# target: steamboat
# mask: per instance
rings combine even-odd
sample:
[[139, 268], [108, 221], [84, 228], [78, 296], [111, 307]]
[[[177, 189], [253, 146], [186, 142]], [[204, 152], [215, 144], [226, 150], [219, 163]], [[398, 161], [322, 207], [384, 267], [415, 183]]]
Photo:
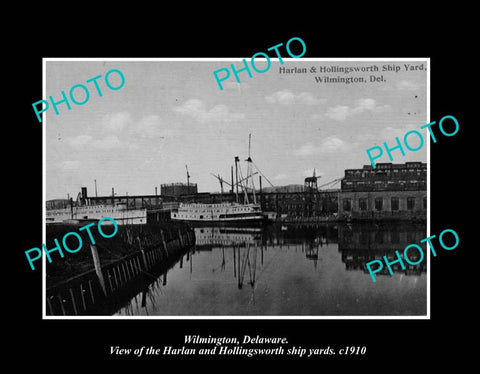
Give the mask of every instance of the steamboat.
[[[211, 174], [218, 179], [223, 193], [223, 183], [230, 185], [236, 192], [236, 201], [232, 202], [212, 203], [208, 204], [202, 203], [180, 203], [178, 209], [171, 212], [171, 219], [175, 220], [200, 223], [246, 223], [250, 224], [255, 223], [261, 223], [265, 220], [266, 216], [262, 211], [260, 204], [257, 203], [255, 187], [252, 177], [259, 172], [253, 172], [253, 162], [250, 153], [251, 135], [250, 133], [248, 152], [246, 177], [243, 178], [241, 167], [239, 165], [239, 157], [235, 156], [235, 184], [233, 180], [233, 166], [232, 169], [232, 181], [231, 185], [219, 176]], [[248, 191], [252, 191], [253, 201], [249, 201]], [[243, 202], [240, 202], [240, 194], [243, 193]], [[187, 181], [189, 176], [187, 169]], [[239, 187], [241, 191], [239, 194]]]
[[176, 220], [202, 222], [243, 222], [248, 223], [256, 221], [262, 221], [264, 217], [259, 204], [242, 204], [234, 202], [230, 203], [216, 203], [210, 204], [188, 203], [181, 203], [178, 208], [178, 210], [171, 213], [171, 219]]
[[61, 206], [58, 204], [48, 205], [45, 214], [45, 218], [46, 224], [59, 224], [63, 223], [74, 224], [98, 221], [106, 217], [113, 218], [118, 225], [142, 225], [147, 223], [147, 208], [133, 208], [128, 206], [126, 202], [119, 201], [115, 202], [112, 198], [112, 204], [104, 203], [92, 203], [92, 200], [87, 197], [87, 188], [83, 186], [81, 191], [78, 195], [76, 201], [72, 199], [64, 200], [60, 201]]
[[61, 209], [50, 209], [46, 210], [46, 224], [72, 223], [76, 223], [93, 221], [97, 221], [105, 217], [109, 217], [114, 219], [118, 225], [131, 225], [146, 224], [147, 220], [147, 212], [146, 208], [138, 209], [127, 209], [126, 204], [124, 203], [117, 203], [114, 205], [100, 204], [96, 205], [74, 206]]

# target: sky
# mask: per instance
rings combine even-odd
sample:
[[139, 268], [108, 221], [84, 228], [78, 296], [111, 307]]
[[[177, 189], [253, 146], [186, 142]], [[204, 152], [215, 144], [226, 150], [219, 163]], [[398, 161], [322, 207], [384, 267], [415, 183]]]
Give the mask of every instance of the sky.
[[[243, 162], [248, 156], [248, 140], [251, 133], [251, 157], [258, 168], [273, 185], [303, 184], [305, 176], [311, 176], [314, 168], [321, 185], [343, 177], [345, 169], [361, 168], [370, 163], [365, 149], [385, 143], [393, 145], [397, 135], [401, 140], [407, 131], [418, 129], [427, 139], [427, 131], [419, 128], [427, 122], [427, 63], [423, 61], [352, 61], [308, 59], [283, 59], [283, 65], [272, 57], [270, 68], [261, 75], [250, 67], [252, 77], [245, 71], [239, 73], [240, 83], [236, 81], [232, 72], [220, 91], [213, 72], [234, 64], [239, 70], [243, 63], [239, 59], [195, 60], [148, 60], [66, 61], [51, 59], [45, 62], [45, 96], [58, 101], [77, 84], [86, 85], [90, 95], [87, 102], [81, 87], [74, 90], [74, 98], [85, 105], [76, 105], [69, 99], [71, 110], [64, 104], [58, 104], [58, 116], [50, 104], [43, 121], [46, 149], [46, 200], [76, 196], [84, 185], [93, 196], [95, 179], [99, 196], [111, 195], [112, 186], [118, 195], [153, 195], [162, 183], [187, 182], [185, 165], [189, 165], [190, 183], [197, 183], [199, 192], [220, 192], [220, 185], [211, 172], [230, 181], [230, 169], [237, 155]], [[426, 144], [421, 150], [402, 156], [399, 151], [393, 152], [394, 162], [427, 161]], [[108, 89], [104, 76], [112, 69], [121, 70], [125, 84], [118, 90]], [[364, 83], [319, 83], [314, 77], [363, 77]], [[374, 67], [378, 71], [352, 72], [320, 72], [327, 67]], [[280, 73], [280, 68], [307, 68], [307, 73], [297, 74]], [[114, 87], [121, 85], [119, 74], [111, 73], [109, 83]], [[102, 93], [100, 98], [93, 83], [85, 81], [100, 75], [97, 82]], [[267, 69], [266, 61], [255, 59], [257, 70]], [[414, 149], [419, 143], [412, 136], [409, 144]], [[390, 162], [385, 153], [377, 162]], [[369, 82], [371, 75], [384, 80]], [[242, 162], [241, 166], [245, 175], [246, 163]], [[270, 185], [264, 178], [263, 186]]]

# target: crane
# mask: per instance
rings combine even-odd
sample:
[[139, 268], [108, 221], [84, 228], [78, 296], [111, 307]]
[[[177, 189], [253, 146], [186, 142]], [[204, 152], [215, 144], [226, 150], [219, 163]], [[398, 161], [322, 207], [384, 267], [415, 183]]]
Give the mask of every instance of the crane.
[[316, 176], [316, 169], [314, 168], [313, 172], [313, 176], [305, 178], [305, 180], [304, 187], [305, 191], [318, 191], [317, 183], [317, 179], [321, 178], [321, 176]]

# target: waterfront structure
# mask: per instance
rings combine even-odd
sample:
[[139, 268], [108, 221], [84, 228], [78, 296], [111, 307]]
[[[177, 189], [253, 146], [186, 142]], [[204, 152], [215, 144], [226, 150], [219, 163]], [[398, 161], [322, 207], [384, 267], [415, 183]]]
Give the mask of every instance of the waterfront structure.
[[325, 190], [302, 192], [282, 192], [262, 193], [260, 199], [264, 211], [269, 211], [276, 212], [278, 217], [282, 217], [288, 220], [296, 220], [322, 218], [323, 219], [334, 218], [337, 213], [338, 195], [339, 189], [332, 189], [330, 190]]
[[171, 196], [176, 197], [184, 195], [192, 195], [198, 193], [197, 183], [171, 183], [169, 184], [161, 184], [161, 196]]
[[402, 219], [422, 221], [426, 219], [427, 205], [427, 164], [419, 162], [408, 162], [403, 164], [379, 163], [374, 170], [371, 165], [366, 165], [361, 169], [345, 169], [345, 176], [342, 181], [338, 201], [338, 220]]
[[[292, 220], [313, 219], [317, 217], [334, 219], [337, 212], [338, 194], [340, 189], [322, 190], [306, 193], [301, 185], [301, 191], [287, 191], [281, 189], [270, 192], [257, 191], [257, 201], [265, 215], [269, 215], [270, 219], [283, 218]], [[100, 205], [111, 206], [115, 204], [123, 204], [128, 210], [141, 209], [146, 209], [148, 222], [169, 220], [172, 211], [177, 210], [180, 204], [197, 203], [205, 204], [228, 203], [236, 203], [236, 195], [230, 192], [220, 193], [212, 193], [206, 192], [191, 195], [173, 196], [149, 195], [119, 195], [86, 197], [83, 203], [79, 200], [73, 201], [73, 205]], [[70, 209], [70, 201], [63, 200], [47, 201], [47, 211], [54, 207], [66, 209]], [[253, 194], [251, 191], [247, 193], [249, 201], [253, 201]]]
[[[199, 221], [233, 219], [232, 214], [240, 214], [242, 220], [250, 214], [255, 221], [259, 208], [263, 215], [275, 220], [294, 221], [373, 220], [380, 219], [425, 220], [427, 208], [427, 164], [419, 162], [408, 162], [403, 164], [379, 163], [374, 170], [371, 165], [366, 165], [361, 169], [347, 169], [341, 181], [341, 189], [321, 189], [317, 185], [315, 176], [305, 178], [305, 185], [295, 185], [295, 189], [278, 187], [262, 189], [261, 184], [259, 189], [245, 189], [241, 195], [233, 191], [221, 193], [212, 193], [208, 192], [198, 193], [196, 184], [188, 183], [163, 184], [161, 194], [149, 195], [121, 196], [114, 193], [113, 188], [111, 196], [87, 197], [86, 188], [82, 188], [82, 192], [74, 202], [62, 199], [47, 201], [47, 212], [52, 213], [50, 207], [64, 212], [57, 217], [71, 215], [71, 206], [117, 206], [125, 211], [129, 211], [146, 209], [149, 222], [183, 218]], [[79, 212], [76, 217], [90, 216], [94, 212], [83, 214]], [[177, 217], [171, 216], [177, 210]], [[99, 211], [106, 208], [98, 207]]]

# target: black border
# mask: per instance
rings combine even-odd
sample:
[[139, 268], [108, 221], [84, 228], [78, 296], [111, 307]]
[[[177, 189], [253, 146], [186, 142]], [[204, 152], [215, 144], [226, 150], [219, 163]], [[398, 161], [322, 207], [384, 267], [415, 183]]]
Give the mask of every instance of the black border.
[[[413, 18], [401, 25], [375, 22], [347, 26], [340, 18], [335, 26], [295, 26], [279, 21], [276, 27], [268, 27], [260, 22], [229, 24], [223, 19], [208, 29], [198, 24], [141, 27], [135, 23], [130, 27], [101, 27], [77, 38], [73, 35], [55, 40], [55, 35], [68, 27], [68, 22], [52, 23], [44, 33], [52, 38], [34, 43], [27, 36], [18, 38], [18, 45], [25, 48], [20, 57], [22, 71], [11, 63], [16, 88], [15, 103], [19, 107], [7, 124], [13, 147], [6, 153], [7, 168], [5, 181], [15, 198], [7, 199], [9, 225], [9, 255], [13, 255], [6, 265], [11, 273], [13, 302], [4, 307], [14, 318], [10, 348], [18, 354], [25, 354], [24, 365], [40, 368], [46, 361], [49, 367], [59, 365], [58, 371], [83, 366], [90, 368], [93, 363], [122, 367], [127, 362], [157, 365], [167, 362], [186, 363], [199, 360], [210, 365], [242, 361], [251, 363], [292, 361], [292, 358], [264, 357], [260, 358], [212, 357], [118, 357], [109, 355], [109, 347], [114, 344], [131, 347], [146, 346], [181, 345], [185, 334], [224, 336], [262, 335], [287, 337], [290, 343], [299, 346], [367, 346], [369, 352], [364, 356], [320, 356], [299, 362], [336, 364], [342, 362], [368, 367], [386, 359], [392, 366], [407, 365], [412, 354], [426, 360], [454, 360], [462, 355], [465, 342], [462, 336], [469, 322], [465, 296], [461, 291], [469, 287], [464, 263], [468, 260], [464, 210], [460, 190], [465, 176], [459, 165], [466, 161], [464, 152], [468, 126], [466, 97], [469, 81], [468, 60], [451, 25], [433, 28], [423, 18], [416, 25]], [[454, 115], [460, 123], [460, 132], [452, 138], [441, 138], [437, 144], [431, 144], [431, 234], [437, 234], [446, 228], [452, 228], [459, 234], [462, 244], [452, 252], [441, 251], [431, 264], [431, 320], [125, 320], [42, 320], [41, 273], [31, 271], [25, 262], [24, 251], [41, 243], [42, 169], [41, 146], [42, 128], [31, 109], [31, 104], [42, 97], [42, 57], [248, 57], [295, 36], [302, 38], [308, 47], [305, 57], [431, 57], [431, 121], [437, 121], [445, 115]]]

